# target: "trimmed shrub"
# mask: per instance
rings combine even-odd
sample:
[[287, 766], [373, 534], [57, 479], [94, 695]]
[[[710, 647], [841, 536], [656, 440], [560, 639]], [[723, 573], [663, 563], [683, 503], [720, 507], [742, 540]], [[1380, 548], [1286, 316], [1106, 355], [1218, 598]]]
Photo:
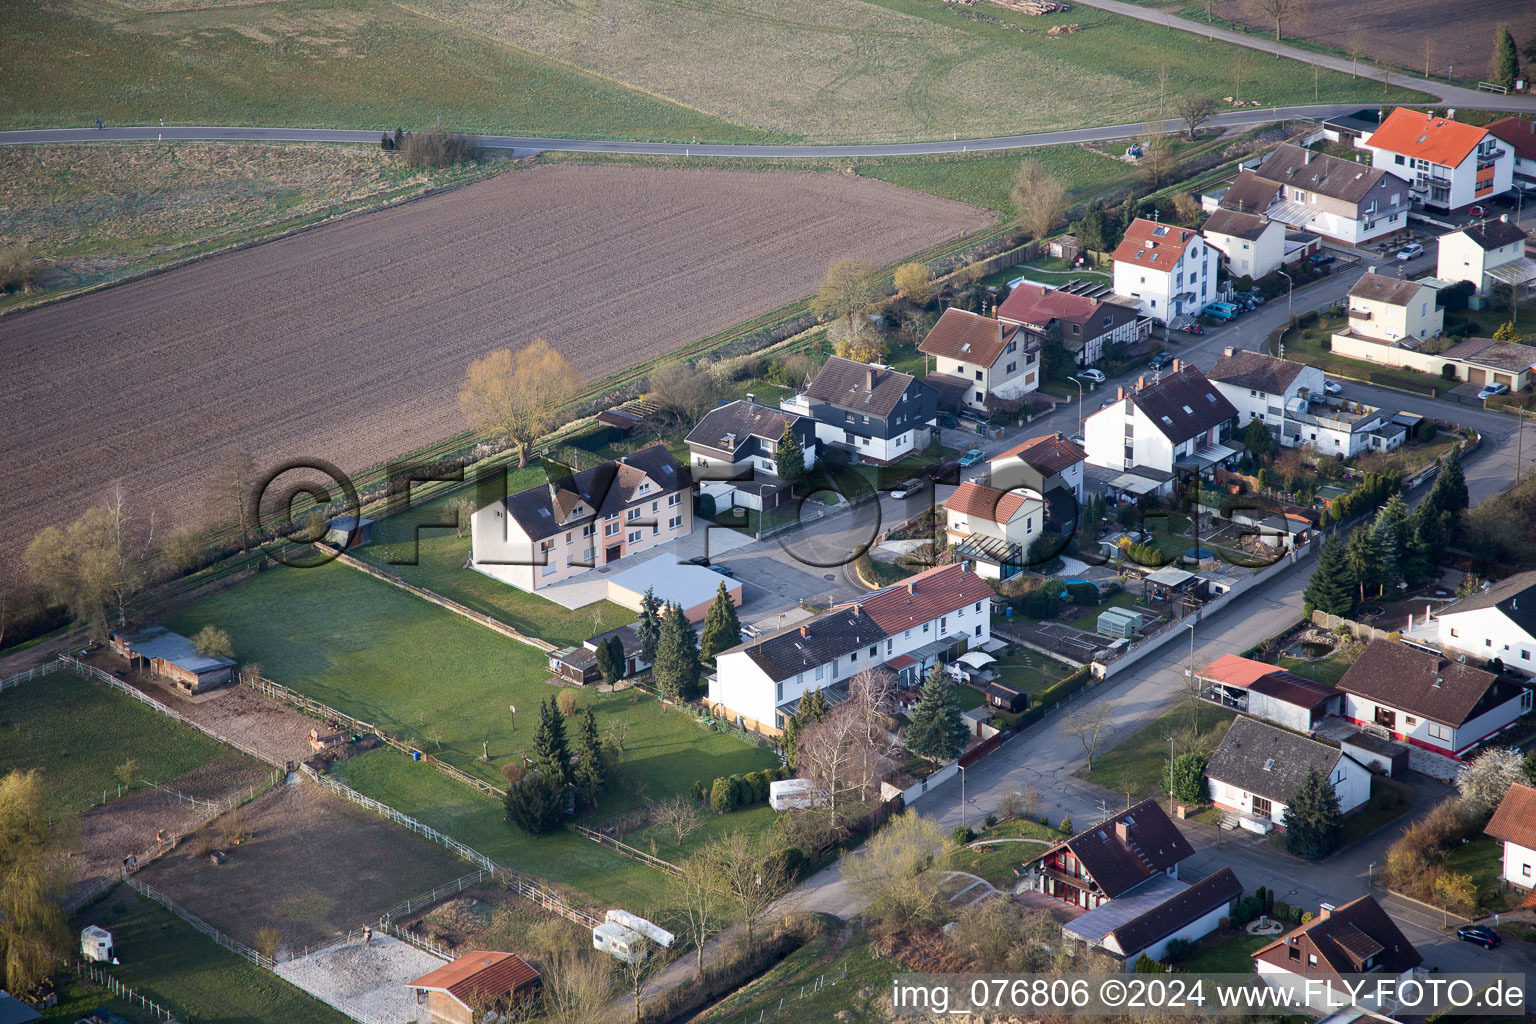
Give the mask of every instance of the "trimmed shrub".
[[527, 775], [527, 767], [520, 761], [505, 763], [500, 770], [503, 777], [509, 785], [515, 785]]
[[990, 828], [996, 825], [998, 821], [998, 815], [994, 813], [992, 814], [988, 814], [984, 820], [987, 828]]
[[728, 813], [736, 808], [735, 791], [734, 787], [729, 779], [721, 777], [715, 779], [712, 785], [710, 793], [710, 806], [717, 813]]
[[768, 798], [770, 780], [766, 771], [755, 771], [747, 774], [746, 779], [752, 789], [752, 803], [758, 803], [766, 802]]
[[557, 695], [556, 700], [557, 706], [562, 715], [569, 717], [577, 712], [581, 705], [580, 695], [575, 690], [563, 689]]
[[1064, 816], [1059, 825], [1059, 831], [1067, 835], [1073, 834], [1073, 826], [1072, 821], [1069, 816]]
[[1192, 943], [1187, 940], [1176, 938], [1168, 942], [1165, 952], [1165, 959], [1170, 962], [1177, 963], [1187, 958], [1193, 950]]
[[962, 824], [955, 827], [952, 833], [952, 838], [955, 843], [960, 846], [965, 846], [974, 840], [976, 832], [967, 825]]

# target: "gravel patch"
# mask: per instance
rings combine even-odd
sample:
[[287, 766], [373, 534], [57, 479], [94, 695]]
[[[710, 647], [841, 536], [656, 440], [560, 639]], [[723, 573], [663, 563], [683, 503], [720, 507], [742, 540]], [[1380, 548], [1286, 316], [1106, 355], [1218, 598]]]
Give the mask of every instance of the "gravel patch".
[[414, 946], [389, 936], [376, 934], [366, 948], [360, 939], [276, 964], [276, 974], [329, 1005], [370, 1024], [407, 1024], [418, 1019], [419, 1011], [414, 995], [406, 988], [407, 983], [443, 965], [445, 961]]

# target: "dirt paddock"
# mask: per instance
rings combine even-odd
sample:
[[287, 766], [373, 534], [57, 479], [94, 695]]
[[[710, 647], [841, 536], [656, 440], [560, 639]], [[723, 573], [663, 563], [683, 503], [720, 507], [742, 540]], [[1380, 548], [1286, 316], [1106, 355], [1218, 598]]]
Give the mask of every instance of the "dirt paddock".
[[[284, 948], [294, 949], [326, 941], [376, 919], [389, 907], [470, 871], [471, 867], [441, 847], [420, 838], [299, 778], [257, 798], [238, 811], [239, 823], [250, 835], [236, 846], [227, 843], [226, 818], [213, 823], [137, 875], [188, 910], [238, 940], [251, 944], [258, 928], [274, 927], [284, 935]], [[208, 849], [226, 850], [229, 858], [222, 864], [213, 864]]]

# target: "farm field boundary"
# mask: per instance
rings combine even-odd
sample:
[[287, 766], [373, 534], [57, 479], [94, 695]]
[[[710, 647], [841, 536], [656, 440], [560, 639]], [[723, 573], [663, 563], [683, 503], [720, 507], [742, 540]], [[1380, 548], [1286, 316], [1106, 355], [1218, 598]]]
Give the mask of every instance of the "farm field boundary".
[[71, 967], [78, 976], [104, 988], [115, 997], [139, 1006], [154, 1014], [157, 1020], [163, 1018], [168, 1021], [178, 1021], [182, 1024], [196, 1024], [191, 1016], [152, 1000], [119, 981], [108, 972], [89, 963], [72, 962]]

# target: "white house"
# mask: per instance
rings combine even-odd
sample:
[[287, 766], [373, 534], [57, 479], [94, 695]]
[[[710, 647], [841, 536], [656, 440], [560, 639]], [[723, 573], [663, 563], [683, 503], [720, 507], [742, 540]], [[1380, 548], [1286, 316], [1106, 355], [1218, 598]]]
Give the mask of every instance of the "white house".
[[1425, 339], [1438, 336], [1443, 332], [1444, 310], [1438, 304], [1438, 289], [1426, 280], [1415, 281], [1378, 274], [1374, 266], [1349, 289], [1347, 309], [1350, 333], [1381, 342], [1391, 343], [1407, 339]]
[[1090, 366], [1103, 358], [1107, 345], [1133, 344], [1150, 334], [1150, 319], [1142, 316], [1137, 309], [1101, 298], [1040, 284], [1024, 281], [1013, 287], [996, 312], [999, 321], [1021, 326], [1040, 339], [1053, 336], [1059, 339], [1080, 366]]
[[1248, 276], [1257, 280], [1280, 268], [1285, 261], [1287, 225], [1257, 213], [1245, 213], [1227, 209], [1217, 209], [1200, 230], [1211, 247], [1220, 253], [1222, 264], [1232, 278]]
[[[1335, 1015], [1342, 1005], [1353, 1002], [1342, 976], [1379, 973], [1385, 978], [1403, 978], [1422, 964], [1423, 958], [1372, 895], [1366, 895], [1337, 907], [1324, 902], [1313, 919], [1252, 953], [1258, 975], [1272, 986], [1293, 990], [1324, 1017]], [[1360, 1006], [1377, 1007], [1374, 998], [1361, 996]]]
[[1045, 505], [1040, 495], [1021, 486], [1007, 491], [965, 480], [944, 503], [947, 540], [959, 549], [958, 555], [975, 559], [977, 573], [987, 578], [1000, 579], [1011, 577], [1025, 567], [1030, 544], [1044, 529]]
[[1486, 126], [1487, 130], [1509, 146], [1514, 153], [1513, 179], [1516, 187], [1527, 189], [1536, 188], [1536, 121], [1512, 116], [1492, 122]]
[[1486, 833], [1503, 843], [1501, 878], [1509, 884], [1528, 890], [1536, 887], [1536, 788], [1516, 783], [1505, 795], [1485, 829]]
[[1463, 652], [1483, 660], [1499, 659], [1508, 668], [1528, 676], [1536, 673], [1536, 571], [1516, 574], [1475, 593], [1434, 617], [1435, 639], [1442, 648]]
[[986, 411], [988, 394], [1005, 399], [1015, 399], [1039, 388], [1041, 339], [1019, 326], [949, 306], [919, 346], [919, 351], [934, 359], [934, 373], [929, 375], [930, 383], [941, 386], [948, 384], [959, 396], [962, 407]]
[[837, 356], [829, 357], [805, 391], [780, 402], [781, 410], [812, 419], [821, 444], [840, 448], [860, 460], [880, 465], [889, 464], [927, 446], [931, 428], [936, 422], [936, 396], [933, 388], [912, 376], [885, 366], [861, 363]]
[[779, 446], [786, 428], [801, 446], [803, 466], [814, 466], [819, 445], [814, 420], [757, 403], [750, 394], [747, 399], [727, 403], [708, 412], [686, 436], [694, 482], [729, 481], [729, 485], [715, 488], [732, 503], [761, 511], [774, 509], [790, 496], [790, 488], [780, 477]]
[[1291, 441], [1282, 429], [1287, 407], [1300, 400], [1304, 406], [1315, 397], [1321, 399], [1326, 395], [1324, 374], [1320, 369], [1297, 362], [1228, 346], [1207, 374], [1208, 378], [1236, 409], [1240, 428], [1256, 418], [1280, 432], [1283, 441]]
[[662, 444], [656, 444], [627, 456], [515, 494], [477, 510], [472, 519], [472, 568], [529, 593], [562, 582], [593, 568], [687, 535], [692, 529], [691, 477]]
[[1496, 220], [1485, 221], [1439, 236], [1437, 278], [1451, 283], [1470, 281], [1475, 285], [1477, 294], [1487, 296], [1496, 282], [1523, 288], [1536, 278], [1536, 264], [1525, 257], [1528, 235], [1504, 215]]
[[1370, 643], [1337, 685], [1346, 694], [1344, 717], [1359, 726], [1380, 726], [1394, 738], [1445, 756], [1457, 757], [1512, 725], [1532, 708], [1532, 691], [1509, 678], [1403, 643], [1380, 639]]
[[719, 653], [716, 672], [709, 682], [708, 703], [716, 714], [724, 715], [755, 731], [776, 734], [797, 710], [800, 698], [815, 690], [825, 690], [831, 704], [846, 698], [848, 681], [866, 669], [887, 667], [906, 683], [916, 684], [925, 668], [989, 643], [992, 588], [963, 562], [936, 567], [854, 603], [836, 607], [807, 620]]
[[1114, 254], [1113, 292], [1138, 300], [1142, 312], [1165, 322], [1200, 313], [1215, 298], [1216, 270], [1214, 253], [1196, 231], [1138, 217], [1130, 224]]
[[1396, 108], [1365, 143], [1372, 155], [1373, 166], [1407, 179], [1415, 196], [1427, 206], [1441, 210], [1457, 210], [1508, 191], [1513, 183], [1514, 155], [1510, 147], [1485, 128], [1468, 125], [1425, 111]]
[[1284, 143], [1271, 152], [1257, 167], [1243, 170], [1219, 199], [1220, 209], [1247, 214], [1258, 214], [1304, 232], [1354, 245], [1405, 230], [1411, 205], [1410, 187], [1404, 177], [1363, 164]]
[[1221, 444], [1229, 435], [1238, 410], [1200, 371], [1174, 360], [1169, 375], [1153, 382], [1141, 377], [1134, 389], [1117, 388], [1115, 401], [1085, 419], [1084, 432], [1087, 462], [1102, 468], [1131, 470], [1141, 466], [1169, 475], [1177, 464], [1204, 468], [1236, 457], [1237, 452]]
[[1259, 824], [1258, 830], [1283, 829], [1285, 809], [1309, 773], [1315, 769], [1330, 781], [1338, 798], [1340, 810], [1346, 815], [1364, 805], [1370, 798], [1371, 774], [1368, 769], [1336, 747], [1252, 718], [1240, 717], [1233, 722], [1225, 738], [1209, 762], [1205, 772], [1212, 802], [1223, 809]]

